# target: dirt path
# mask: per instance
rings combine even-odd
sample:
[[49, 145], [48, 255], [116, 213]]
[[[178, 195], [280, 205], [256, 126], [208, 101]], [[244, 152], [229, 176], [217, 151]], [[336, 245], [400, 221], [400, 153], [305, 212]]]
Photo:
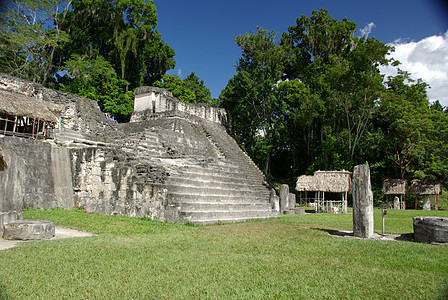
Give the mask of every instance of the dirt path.
[[[94, 236], [95, 234], [93, 233], [81, 231], [69, 228], [59, 226], [55, 226], [55, 236], [51, 240], [57, 239], [61, 239], [79, 237], [83, 237]], [[25, 243], [29, 241], [5, 240], [7, 239], [0, 238], [0, 251], [3, 250], [11, 248], [16, 246], [20, 243]]]

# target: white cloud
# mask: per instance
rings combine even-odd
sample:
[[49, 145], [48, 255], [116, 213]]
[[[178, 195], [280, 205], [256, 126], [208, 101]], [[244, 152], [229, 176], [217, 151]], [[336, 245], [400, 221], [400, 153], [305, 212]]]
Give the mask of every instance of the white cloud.
[[[404, 42], [401, 40], [396, 40], [394, 43], [388, 44], [395, 47], [395, 52], [391, 52], [391, 57], [401, 62], [400, 69], [407, 71], [411, 74], [411, 78], [416, 80], [420, 78], [431, 86], [428, 90], [428, 95], [431, 101], [439, 100], [443, 106], [448, 106], [448, 31], [443, 35], [437, 35], [428, 37], [416, 42]], [[381, 70], [386, 76], [397, 75], [395, 67], [388, 67]]]
[[182, 69], [177, 69], [177, 75], [180, 77], [178, 78], [182, 78]]
[[372, 31], [373, 29], [376, 25], [372, 22], [371, 22], [365, 26], [365, 27], [360, 30], [362, 36], [367, 38]]

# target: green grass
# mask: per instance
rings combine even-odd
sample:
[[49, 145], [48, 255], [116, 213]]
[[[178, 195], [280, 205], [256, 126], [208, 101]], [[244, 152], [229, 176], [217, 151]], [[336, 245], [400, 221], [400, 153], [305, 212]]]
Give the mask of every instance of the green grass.
[[[18, 247], [0, 252], [0, 299], [244, 299], [338, 299], [342, 298], [359, 299], [447, 299], [448, 247], [444, 246], [405, 242], [367, 240], [330, 236], [327, 230], [352, 230], [352, 215], [311, 214], [307, 215], [290, 215], [272, 220], [210, 226], [190, 226], [123, 217], [86, 214], [79, 211], [48, 211], [26, 210], [24, 214], [26, 218], [51, 220], [56, 224], [100, 233], [93, 237], [23, 243]], [[448, 211], [428, 212], [412, 211], [388, 211], [386, 218], [386, 233], [412, 233], [412, 216], [423, 215], [435, 215], [448, 217]], [[381, 210], [375, 212], [375, 231], [381, 232]]]

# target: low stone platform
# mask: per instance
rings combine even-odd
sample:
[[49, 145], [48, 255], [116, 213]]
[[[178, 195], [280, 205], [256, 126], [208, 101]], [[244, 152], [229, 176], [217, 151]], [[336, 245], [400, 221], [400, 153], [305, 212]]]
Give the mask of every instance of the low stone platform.
[[36, 220], [22, 220], [10, 222], [4, 225], [4, 229], [3, 238], [10, 240], [35, 240], [50, 239], [55, 236], [55, 227], [54, 223], [50, 221]]
[[418, 242], [439, 243], [448, 243], [448, 218], [438, 217], [426, 217], [421, 216], [413, 218], [414, 240]]

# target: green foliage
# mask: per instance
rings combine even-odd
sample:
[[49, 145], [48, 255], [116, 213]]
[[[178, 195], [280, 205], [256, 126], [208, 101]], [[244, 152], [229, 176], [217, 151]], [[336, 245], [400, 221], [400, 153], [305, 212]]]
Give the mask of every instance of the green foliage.
[[234, 120], [234, 129], [237, 140], [242, 144], [244, 148], [259, 164], [263, 164], [264, 174], [269, 175], [270, 161], [273, 153], [275, 152], [282, 127], [284, 113], [287, 109], [287, 104], [276, 97], [277, 82], [281, 79], [287, 58], [285, 49], [276, 42], [277, 34], [258, 27], [256, 33], [253, 32], [235, 37], [235, 41], [242, 50], [242, 56], [239, 60], [236, 69], [238, 73], [229, 81], [227, 86], [221, 93], [220, 98], [221, 106], [230, 111]]
[[288, 182], [299, 175], [321, 169], [352, 169], [354, 165], [368, 161], [371, 165], [374, 190], [381, 192], [382, 180], [386, 178], [401, 178], [412, 179], [416, 173], [443, 182], [448, 182], [447, 110], [437, 102], [430, 106], [426, 92], [427, 85], [420, 80], [413, 82], [407, 73], [400, 71], [398, 75], [385, 80], [380, 72], [379, 66], [390, 64], [397, 66], [398, 62], [386, 58], [392, 48], [373, 38], [355, 37], [356, 24], [346, 19], [339, 21], [332, 18], [325, 9], [311, 13], [311, 17], [302, 16], [282, 35], [281, 44], [277, 42], [275, 33], [258, 28], [257, 32], [236, 36], [235, 41], [243, 51], [236, 67], [237, 74], [230, 80], [220, 96], [221, 106], [231, 112], [236, 139], [265, 173]]
[[183, 81], [186, 87], [194, 93], [195, 97], [197, 103], [207, 103], [211, 102], [211, 94], [210, 90], [206, 87], [204, 81], [197, 77], [195, 73], [193, 72], [188, 75], [187, 76]]
[[175, 98], [176, 97], [181, 101], [187, 103], [208, 103], [212, 104], [211, 94], [209, 90], [205, 86], [204, 81], [199, 79], [192, 71], [184, 80], [180, 79], [177, 75], [164, 75], [161, 80], [154, 82], [152, 86], [163, 88], [171, 92]]
[[[47, 85], [55, 71], [52, 62], [56, 51], [66, 43], [69, 39], [68, 35], [58, 26], [64, 20], [70, 1], [66, 0], [44, 0], [40, 1], [26, 0], [6, 0], [2, 5], [3, 12], [0, 18], [0, 66], [3, 72], [39, 83]], [[50, 27], [49, 24], [56, 24]]]
[[400, 71], [399, 75], [388, 79], [386, 83], [388, 88], [384, 93], [379, 103], [378, 112], [374, 117], [376, 122], [384, 136], [382, 140], [382, 152], [388, 162], [396, 167], [400, 178], [411, 180], [416, 172], [431, 175], [443, 181], [447, 181], [448, 148], [446, 144], [448, 128], [448, 121], [447, 114], [440, 110], [430, 108], [429, 102], [426, 93], [427, 84], [419, 80], [415, 83], [410, 79], [408, 73]]
[[156, 30], [157, 20], [156, 9], [152, 1], [134, 0], [114, 0], [110, 1], [98, 0], [73, 0], [72, 5], [72, 10], [68, 12], [65, 20], [62, 24], [62, 29], [69, 33], [71, 39], [58, 54], [54, 62], [61, 66], [74, 55], [87, 56], [90, 60], [101, 56], [111, 64], [120, 78], [127, 81], [130, 89], [145, 85], [150, 85], [155, 81], [161, 78], [166, 71], [174, 67], [175, 63], [173, 58], [175, 54], [173, 50], [161, 40], [161, 34]]
[[438, 203], [439, 209], [442, 210], [448, 211], [448, 191], [444, 190], [442, 190], [442, 192], [440, 196], [436, 196], [439, 198], [437, 199]]
[[121, 122], [129, 120], [133, 107], [132, 89], [145, 84], [149, 85], [162, 77], [165, 72], [175, 66], [173, 49], [162, 41], [161, 35], [157, 30], [157, 14], [153, 1], [135, 0], [47, 0], [38, 1], [27, 0], [7, 0], [1, 5], [4, 12], [0, 18], [0, 66], [4, 72], [90, 98], [99, 102], [102, 109], [116, 120]]
[[119, 79], [110, 63], [100, 56], [97, 59], [89, 60], [75, 54], [71, 60], [67, 61], [64, 66], [70, 76], [66, 76], [59, 82], [66, 82], [66, 84], [61, 83], [60, 89], [65, 92], [71, 92], [88, 98], [98, 102], [102, 110], [110, 115], [119, 122], [128, 121], [133, 111], [133, 92], [124, 92], [127, 85], [125, 80]]

